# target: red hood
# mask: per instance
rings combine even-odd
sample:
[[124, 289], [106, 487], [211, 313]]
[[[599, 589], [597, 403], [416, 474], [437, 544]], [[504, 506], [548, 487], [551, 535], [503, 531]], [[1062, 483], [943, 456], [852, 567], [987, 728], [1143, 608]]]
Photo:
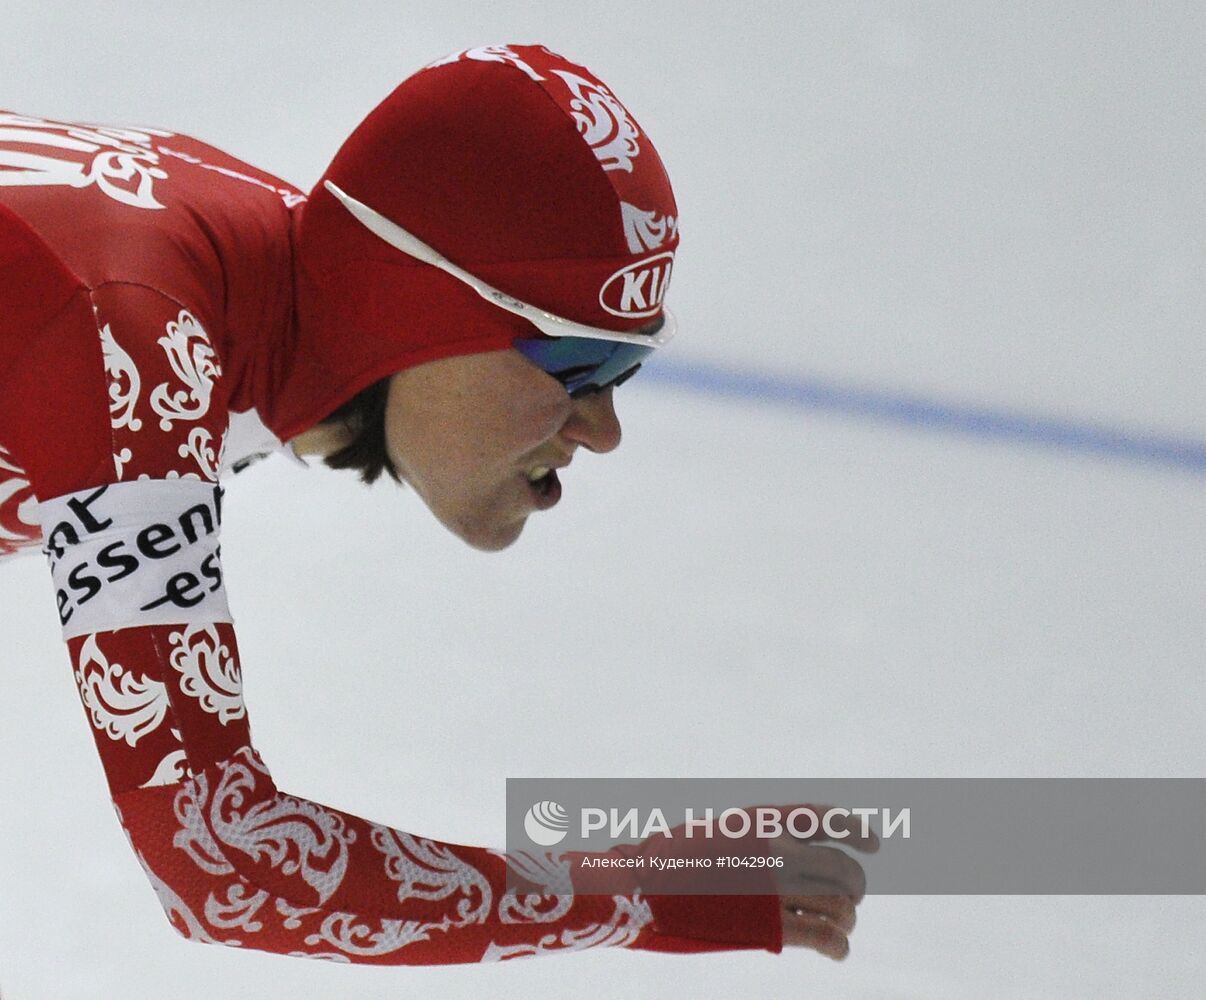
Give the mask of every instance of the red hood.
[[[590, 71], [538, 46], [497, 46], [463, 51], [418, 72], [389, 95], [348, 138], [305, 204], [293, 213], [297, 328], [279, 349], [289, 360], [277, 374], [268, 423], [283, 440], [309, 428], [367, 385], [402, 369], [433, 359], [507, 348], [515, 337], [535, 335], [526, 321], [490, 305], [458, 280], [406, 256], [365, 229], [323, 185], [326, 179], [423, 240], [459, 266], [515, 297], [580, 322], [622, 331], [641, 327], [659, 310], [678, 236], [677, 209], [662, 160], [634, 118]], [[629, 279], [651, 257], [660, 257], [664, 280], [647, 284]]]

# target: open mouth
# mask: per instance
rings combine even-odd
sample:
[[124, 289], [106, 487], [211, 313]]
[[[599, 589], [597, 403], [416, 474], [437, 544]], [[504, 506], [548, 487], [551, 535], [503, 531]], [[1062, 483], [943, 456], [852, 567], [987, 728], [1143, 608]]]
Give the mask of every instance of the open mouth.
[[538, 467], [530, 472], [526, 477], [529, 489], [535, 499], [538, 509], [548, 509], [557, 503], [561, 496], [562, 487], [556, 470], [545, 467]]

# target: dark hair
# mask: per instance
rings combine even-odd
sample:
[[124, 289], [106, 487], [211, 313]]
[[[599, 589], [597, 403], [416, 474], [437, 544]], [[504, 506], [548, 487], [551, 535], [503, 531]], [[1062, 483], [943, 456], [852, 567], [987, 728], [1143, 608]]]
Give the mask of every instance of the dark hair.
[[341, 425], [353, 434], [350, 443], [325, 458], [324, 463], [331, 469], [356, 469], [362, 482], [372, 484], [385, 472], [396, 482], [402, 482], [389, 459], [385, 440], [385, 414], [390, 378], [386, 377], [362, 390], [330, 414], [321, 423], [327, 425]]

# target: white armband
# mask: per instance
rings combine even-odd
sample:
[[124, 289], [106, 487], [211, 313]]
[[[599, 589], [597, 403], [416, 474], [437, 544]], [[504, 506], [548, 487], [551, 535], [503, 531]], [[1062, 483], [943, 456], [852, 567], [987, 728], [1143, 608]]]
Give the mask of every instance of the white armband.
[[49, 559], [65, 639], [89, 633], [154, 624], [198, 624], [231, 621], [223, 583], [219, 544], [222, 490], [218, 485], [191, 480], [143, 480], [98, 487], [44, 501], [39, 506], [44, 542], [43, 551]]

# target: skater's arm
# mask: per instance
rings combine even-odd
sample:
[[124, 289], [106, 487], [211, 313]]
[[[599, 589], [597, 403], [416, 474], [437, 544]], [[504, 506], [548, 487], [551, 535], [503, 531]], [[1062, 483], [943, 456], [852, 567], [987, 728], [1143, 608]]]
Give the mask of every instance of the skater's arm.
[[[33, 475], [59, 612], [77, 684], [121, 823], [173, 926], [188, 938], [282, 953], [384, 964], [471, 962], [605, 946], [675, 951], [781, 947], [778, 905], [775, 899], [651, 901], [638, 895], [513, 897], [504, 893], [506, 862], [498, 851], [433, 841], [280, 791], [251, 743], [237, 642], [226, 599], [219, 545], [222, 495], [215, 482], [228, 416], [219, 340], [209, 318], [142, 286], [110, 286], [84, 295], [69, 317], [76, 326], [59, 338], [84, 349], [64, 363], [46, 355], [28, 380], [60, 379], [59, 394], [41, 400], [20, 444]], [[366, 761], [390, 748], [366, 748]]]

